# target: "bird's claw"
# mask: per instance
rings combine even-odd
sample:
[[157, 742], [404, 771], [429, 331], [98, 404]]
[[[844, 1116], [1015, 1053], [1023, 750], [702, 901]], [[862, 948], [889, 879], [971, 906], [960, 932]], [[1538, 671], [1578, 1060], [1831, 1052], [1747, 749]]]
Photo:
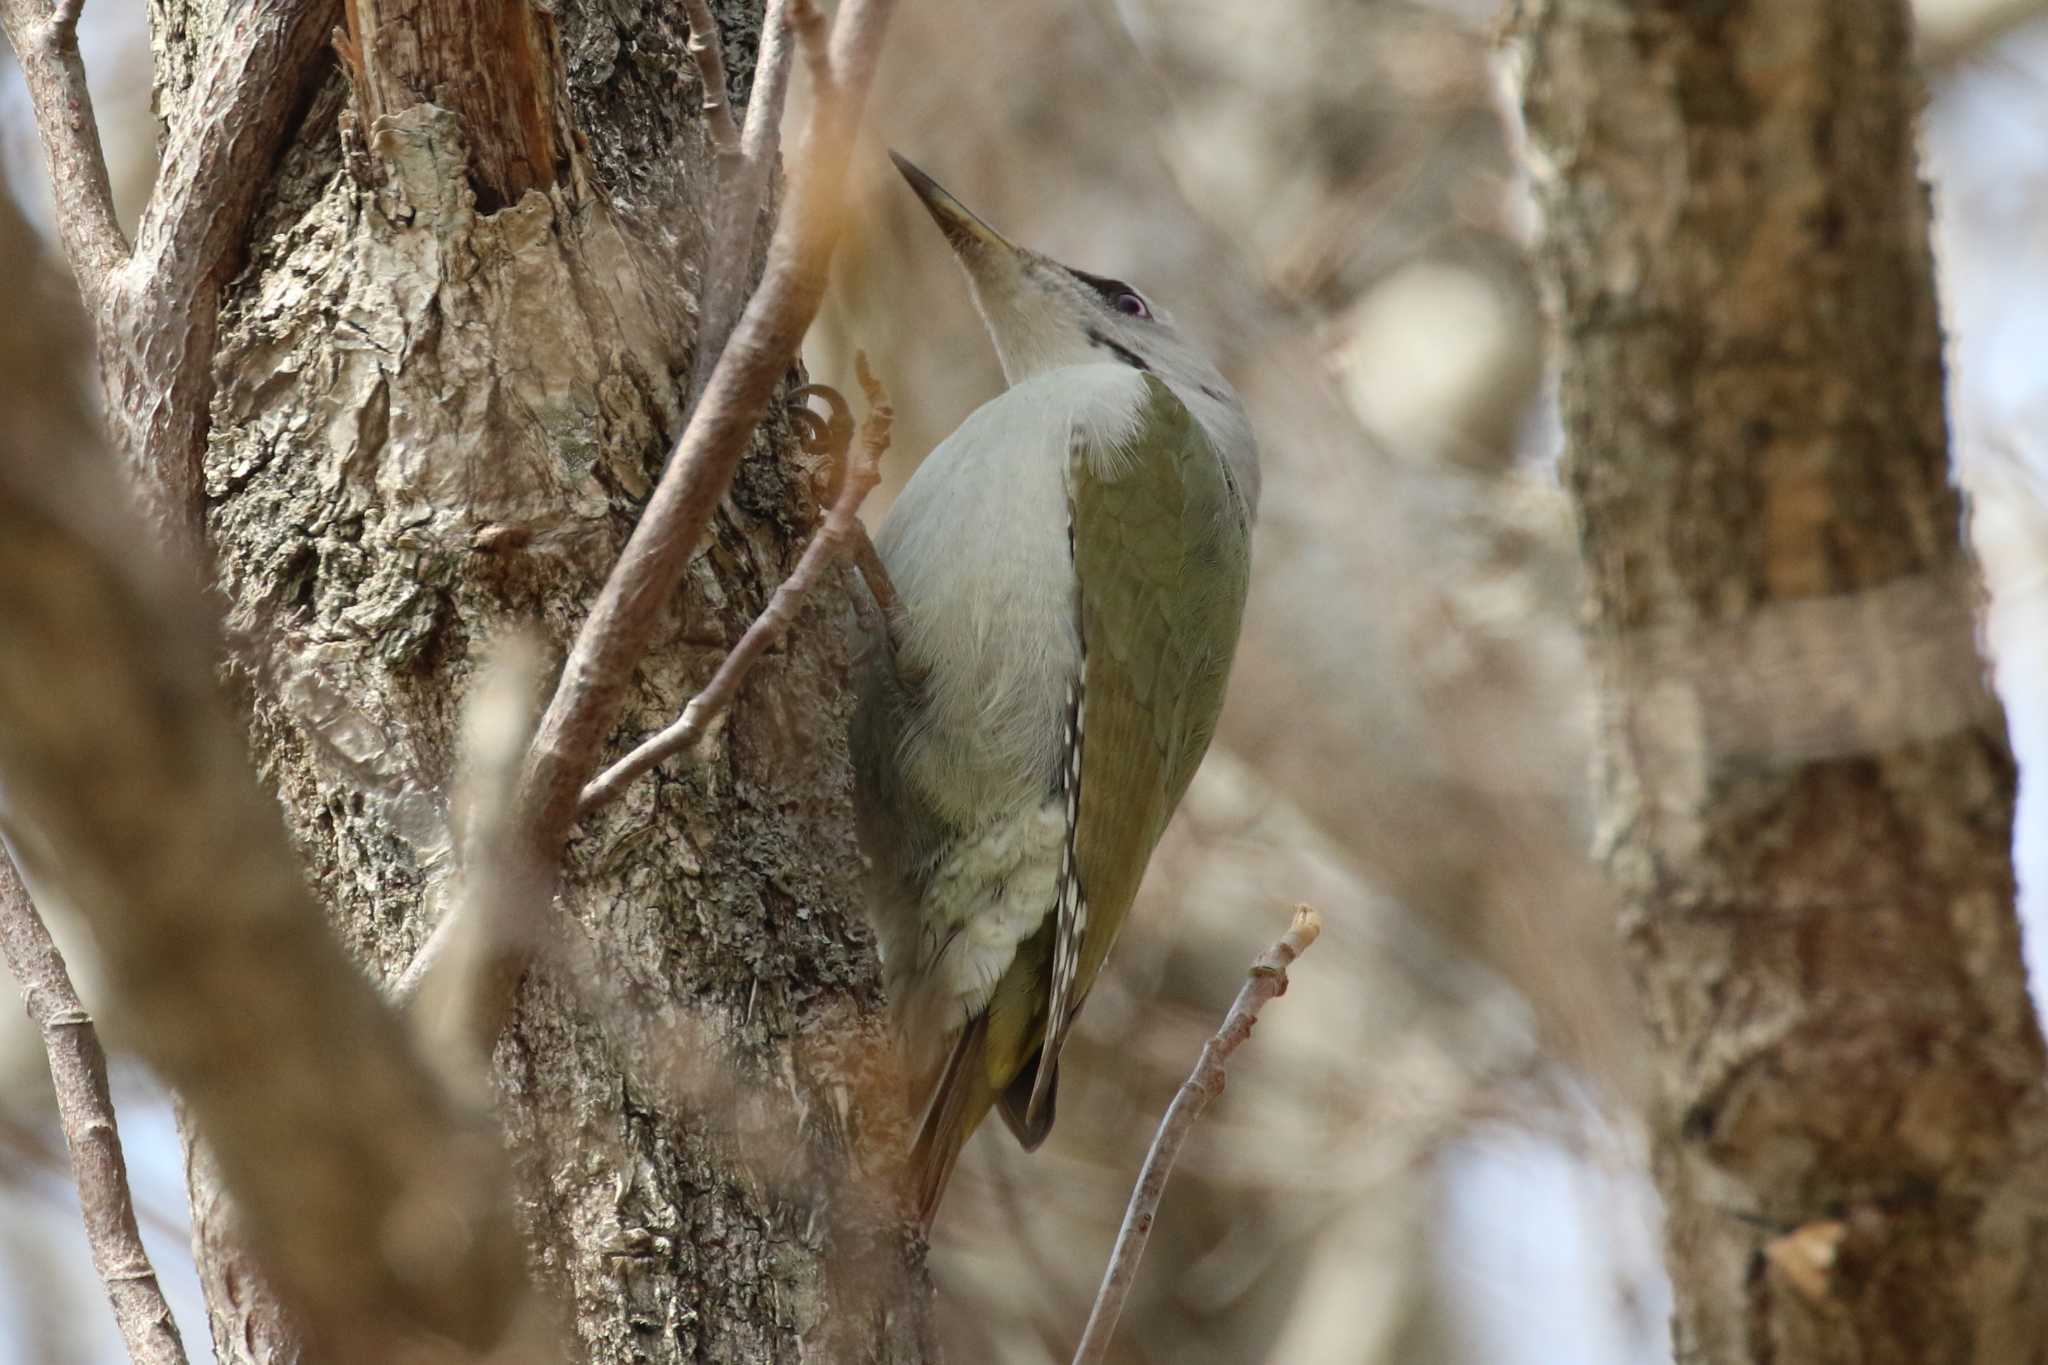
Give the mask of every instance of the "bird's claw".
[[[819, 457], [835, 466], [842, 462], [851, 444], [856, 427], [851, 407], [844, 395], [829, 385], [809, 383], [796, 390], [797, 405], [790, 410], [792, 423], [797, 429], [802, 450], [809, 456]], [[804, 405], [814, 398], [822, 400], [828, 410], [828, 415], [821, 415]]]

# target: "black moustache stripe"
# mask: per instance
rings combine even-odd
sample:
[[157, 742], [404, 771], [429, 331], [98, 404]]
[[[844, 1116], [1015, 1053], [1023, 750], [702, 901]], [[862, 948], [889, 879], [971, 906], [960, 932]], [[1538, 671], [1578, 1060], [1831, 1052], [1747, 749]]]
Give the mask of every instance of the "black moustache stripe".
[[1093, 328], [1089, 328], [1086, 334], [1091, 344], [1098, 348], [1110, 351], [1125, 364], [1139, 371], [1150, 372], [1150, 367], [1137, 353]]

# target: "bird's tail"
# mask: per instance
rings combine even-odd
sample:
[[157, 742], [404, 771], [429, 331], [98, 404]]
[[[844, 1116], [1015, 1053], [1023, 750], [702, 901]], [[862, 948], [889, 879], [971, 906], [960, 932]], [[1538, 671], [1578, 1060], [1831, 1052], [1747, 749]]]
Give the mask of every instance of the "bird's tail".
[[996, 1098], [986, 1066], [987, 1018], [984, 1014], [965, 1027], [956, 1039], [946, 1061], [930, 1088], [911, 1158], [910, 1177], [921, 1227], [929, 1230], [963, 1146], [988, 1113]]

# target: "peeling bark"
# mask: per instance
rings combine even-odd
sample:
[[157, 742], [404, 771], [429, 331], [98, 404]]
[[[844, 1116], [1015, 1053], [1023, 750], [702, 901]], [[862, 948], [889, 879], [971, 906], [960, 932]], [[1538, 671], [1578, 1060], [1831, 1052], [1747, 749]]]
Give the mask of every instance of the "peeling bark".
[[2015, 767], [1972, 633], [1976, 586], [1946, 461], [1940, 343], [1912, 121], [1919, 97], [1904, 3], [1619, 5], [1596, 0], [1525, 0], [1518, 16], [1531, 173], [1548, 228], [1540, 259], [1563, 332], [1567, 479], [1578, 510], [1603, 674], [1599, 852], [1624, 898], [1625, 947], [1658, 1053], [1657, 1173], [1668, 1209], [1680, 1362], [2001, 1362], [2048, 1359], [2042, 1040], [2024, 988], [2010, 860]]
[[515, 202], [529, 189], [545, 189], [555, 182], [560, 144], [556, 119], [555, 76], [561, 64], [554, 49], [555, 17], [543, 8], [519, 4], [474, 5], [465, 0], [346, 0], [347, 35], [343, 45], [360, 128], [374, 128], [381, 120], [425, 102], [448, 110], [459, 122], [468, 148], [470, 185], [486, 213]]
[[[595, 0], [524, 15], [533, 67], [436, 104], [397, 99], [407, 85], [372, 32], [354, 43], [373, 92], [329, 82], [271, 185], [242, 272], [222, 302], [205, 481], [208, 529], [259, 758], [345, 939], [376, 975], [396, 977], [450, 899], [454, 852], [447, 807], [462, 695], [496, 632], [530, 630], [558, 657], [614, 559], [681, 422], [713, 176], [679, 10], [634, 0]], [[880, 993], [856, 898], [844, 732], [843, 598], [816, 595], [779, 656], [764, 660], [700, 762], [658, 771], [578, 829], [555, 910], [569, 948], [543, 946], [496, 1056], [499, 1097], [542, 1288], [566, 1306], [579, 1360], [923, 1360], [926, 1286], [914, 1233], [877, 1220], [859, 1170], [864, 1150], [887, 1137], [895, 1097], [869, 1076], [881, 1054]], [[792, 430], [779, 414], [761, 434], [676, 593], [660, 642], [640, 671], [615, 751], [670, 721], [792, 567], [817, 513]], [[511, 86], [557, 104], [571, 133], [549, 143], [519, 110], [480, 136], [478, 121], [517, 105]], [[746, 90], [760, 19], [721, 14], [734, 86]], [[237, 1305], [214, 1301], [216, 1342], [242, 1339]], [[463, 62], [490, 60], [496, 39], [471, 34]], [[214, 21], [197, 3], [178, 17], [188, 31]], [[165, 79], [176, 82], [178, 43], [162, 41]], [[394, 8], [358, 4], [358, 24]]]

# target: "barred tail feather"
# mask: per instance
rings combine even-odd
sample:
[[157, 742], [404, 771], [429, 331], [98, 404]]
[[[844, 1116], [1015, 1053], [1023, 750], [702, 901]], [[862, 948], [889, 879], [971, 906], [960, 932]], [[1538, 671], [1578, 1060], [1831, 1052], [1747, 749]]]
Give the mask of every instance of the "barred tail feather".
[[932, 1087], [912, 1153], [910, 1175], [921, 1227], [929, 1230], [964, 1143], [978, 1127], [997, 1097], [988, 1080], [986, 1059], [988, 1016], [980, 1015], [962, 1030]]

